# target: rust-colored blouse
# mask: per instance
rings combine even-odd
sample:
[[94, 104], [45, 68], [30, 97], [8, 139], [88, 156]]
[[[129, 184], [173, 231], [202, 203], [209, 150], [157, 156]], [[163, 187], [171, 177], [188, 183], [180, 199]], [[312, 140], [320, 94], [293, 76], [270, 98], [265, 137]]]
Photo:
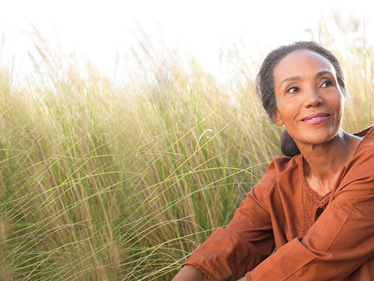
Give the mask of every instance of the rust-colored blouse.
[[321, 197], [307, 186], [303, 172], [303, 159], [301, 155], [290, 158], [279, 157], [272, 161], [262, 179], [252, 189], [235, 213], [233, 218], [226, 228], [219, 228], [191, 255], [184, 265], [193, 265], [206, 274], [211, 280], [236, 280], [244, 276], [251, 281], [304, 280], [320, 281], [325, 280], [354, 280], [367, 281], [374, 280], [374, 129], [369, 128], [355, 135], [363, 137], [353, 157], [343, 167], [331, 192]]

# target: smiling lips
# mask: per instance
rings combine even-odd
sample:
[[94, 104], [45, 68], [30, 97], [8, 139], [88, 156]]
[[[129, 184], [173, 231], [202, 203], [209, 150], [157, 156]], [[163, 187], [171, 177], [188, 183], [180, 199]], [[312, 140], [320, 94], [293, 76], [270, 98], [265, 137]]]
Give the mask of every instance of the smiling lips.
[[324, 113], [318, 113], [316, 114], [312, 114], [308, 116], [307, 116], [301, 120], [303, 122], [307, 124], [314, 125], [316, 125], [322, 123], [329, 118], [330, 114]]

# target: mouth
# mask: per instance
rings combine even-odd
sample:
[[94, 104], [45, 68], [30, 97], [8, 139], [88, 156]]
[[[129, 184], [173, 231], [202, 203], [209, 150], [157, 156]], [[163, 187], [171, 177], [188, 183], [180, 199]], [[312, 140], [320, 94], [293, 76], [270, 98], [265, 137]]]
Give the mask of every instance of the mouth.
[[303, 122], [314, 125], [319, 124], [323, 122], [327, 119], [329, 118], [330, 114], [326, 113], [315, 113], [317, 114], [312, 114], [307, 116], [300, 120]]

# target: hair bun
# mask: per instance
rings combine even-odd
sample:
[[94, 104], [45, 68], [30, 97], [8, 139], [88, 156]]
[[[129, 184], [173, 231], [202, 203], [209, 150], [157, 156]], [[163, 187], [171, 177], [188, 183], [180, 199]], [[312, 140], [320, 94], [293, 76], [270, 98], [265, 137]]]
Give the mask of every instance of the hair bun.
[[294, 140], [289, 134], [286, 129], [281, 133], [280, 144], [281, 150], [284, 155], [288, 157], [292, 157], [297, 155], [301, 153], [300, 152]]

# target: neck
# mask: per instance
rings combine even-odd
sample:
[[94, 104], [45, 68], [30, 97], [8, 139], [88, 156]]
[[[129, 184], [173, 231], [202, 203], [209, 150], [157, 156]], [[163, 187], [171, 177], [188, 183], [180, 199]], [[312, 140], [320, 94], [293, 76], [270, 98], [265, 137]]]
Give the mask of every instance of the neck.
[[341, 130], [333, 139], [325, 143], [316, 145], [311, 144], [297, 143], [300, 151], [304, 158], [304, 172], [306, 180], [309, 186], [317, 192], [318, 194], [323, 195], [330, 191], [342, 167], [354, 154], [361, 138], [346, 133]]

